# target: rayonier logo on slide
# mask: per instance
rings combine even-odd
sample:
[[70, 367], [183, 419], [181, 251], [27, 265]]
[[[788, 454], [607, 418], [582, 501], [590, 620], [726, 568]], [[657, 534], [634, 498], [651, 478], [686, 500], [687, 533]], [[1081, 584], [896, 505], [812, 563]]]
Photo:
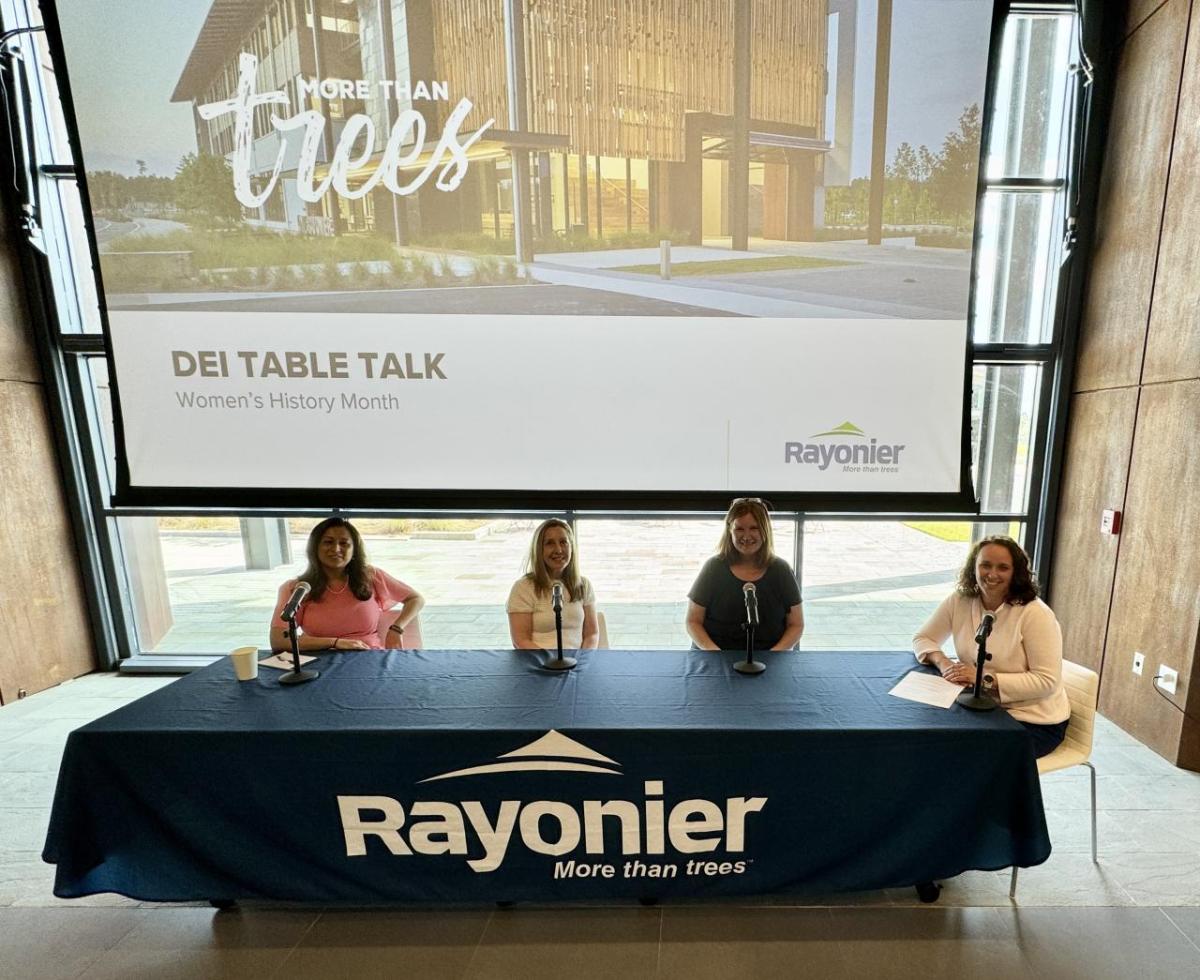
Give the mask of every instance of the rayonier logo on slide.
[[[743, 874], [751, 860], [648, 860], [669, 855], [704, 854], [720, 850], [727, 856], [745, 852], [747, 819], [765, 808], [767, 797], [729, 797], [723, 800], [685, 799], [671, 804], [662, 780], [643, 780], [640, 799], [524, 800], [503, 799], [487, 805], [475, 799], [455, 802], [420, 799], [406, 805], [391, 796], [337, 796], [347, 858], [366, 856], [368, 838], [375, 837], [393, 856], [460, 855], [471, 869], [480, 873], [498, 870], [515, 841], [534, 853], [557, 857], [576, 855], [554, 863], [554, 878], [635, 878], [714, 877]], [[532, 742], [498, 756], [494, 761], [427, 777], [418, 786], [481, 776], [531, 772], [600, 774], [625, 779], [620, 763], [553, 729]], [[582, 855], [605, 855], [605, 821], [618, 832], [623, 862], [585, 860]]]
[[902, 451], [907, 448], [904, 444], [882, 443], [849, 420], [829, 430], [812, 435], [809, 442], [785, 442], [784, 463], [814, 466], [825, 472], [831, 465], [837, 465], [842, 472], [895, 473], [900, 472]]

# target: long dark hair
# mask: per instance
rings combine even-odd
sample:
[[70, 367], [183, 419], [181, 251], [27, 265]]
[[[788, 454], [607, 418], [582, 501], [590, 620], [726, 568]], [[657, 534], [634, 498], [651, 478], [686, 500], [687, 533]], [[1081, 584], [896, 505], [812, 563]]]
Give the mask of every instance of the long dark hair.
[[1031, 602], [1039, 596], [1039, 589], [1032, 571], [1028, 556], [1020, 545], [1010, 537], [1001, 534], [984, 538], [973, 545], [959, 574], [956, 590], [961, 596], [974, 597], [980, 594], [975, 572], [975, 566], [980, 550], [989, 545], [998, 545], [1007, 549], [1012, 559], [1013, 571], [1006, 600], [1009, 604], [1019, 605]]
[[373, 595], [372, 581], [373, 570], [367, 560], [361, 536], [355, 527], [347, 520], [337, 517], [331, 517], [320, 522], [310, 532], [306, 547], [307, 567], [299, 578], [313, 586], [308, 601], [319, 601], [328, 589], [328, 578], [318, 558], [318, 552], [321, 539], [327, 531], [337, 528], [345, 529], [351, 538], [353, 553], [347, 567], [347, 581], [352, 594], [361, 601], [369, 600]]

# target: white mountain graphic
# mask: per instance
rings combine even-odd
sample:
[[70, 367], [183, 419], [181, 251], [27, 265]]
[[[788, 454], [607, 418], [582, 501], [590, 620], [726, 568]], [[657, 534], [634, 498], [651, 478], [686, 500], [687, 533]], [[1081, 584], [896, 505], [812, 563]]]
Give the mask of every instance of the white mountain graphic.
[[[599, 773], [621, 775], [620, 764], [573, 739], [551, 729], [544, 735], [528, 744], [498, 756], [499, 761], [437, 775], [418, 781], [424, 783], [464, 776], [507, 772], [536, 771], [548, 772], [559, 771]], [[595, 764], [605, 762], [608, 766]]]

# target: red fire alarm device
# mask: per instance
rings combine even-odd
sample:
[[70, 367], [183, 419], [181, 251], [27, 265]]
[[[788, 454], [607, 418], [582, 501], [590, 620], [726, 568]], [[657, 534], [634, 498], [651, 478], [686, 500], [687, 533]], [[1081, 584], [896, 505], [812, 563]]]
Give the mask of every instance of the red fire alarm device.
[[1120, 534], [1121, 527], [1121, 521], [1122, 515], [1119, 510], [1104, 510], [1102, 516], [1101, 529], [1102, 533], [1115, 536]]

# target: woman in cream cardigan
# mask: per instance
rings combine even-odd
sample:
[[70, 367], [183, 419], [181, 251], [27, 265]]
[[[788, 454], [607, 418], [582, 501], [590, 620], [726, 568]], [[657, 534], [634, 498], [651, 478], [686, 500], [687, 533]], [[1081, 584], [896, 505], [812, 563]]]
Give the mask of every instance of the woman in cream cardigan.
[[[1003, 707], [1032, 734], [1038, 758], [1049, 753], [1062, 742], [1070, 714], [1069, 701], [1062, 682], [1062, 633], [1054, 613], [1038, 596], [1028, 557], [1018, 543], [1005, 535], [984, 538], [973, 546], [961, 571], [956, 590], [942, 602], [914, 637], [913, 646], [918, 661], [935, 666], [947, 680], [967, 686], [975, 684], [977, 646], [974, 639], [985, 612], [996, 617], [985, 648], [992, 658], [985, 664], [984, 685]], [[950, 659], [941, 647], [952, 636], [958, 660]]]

